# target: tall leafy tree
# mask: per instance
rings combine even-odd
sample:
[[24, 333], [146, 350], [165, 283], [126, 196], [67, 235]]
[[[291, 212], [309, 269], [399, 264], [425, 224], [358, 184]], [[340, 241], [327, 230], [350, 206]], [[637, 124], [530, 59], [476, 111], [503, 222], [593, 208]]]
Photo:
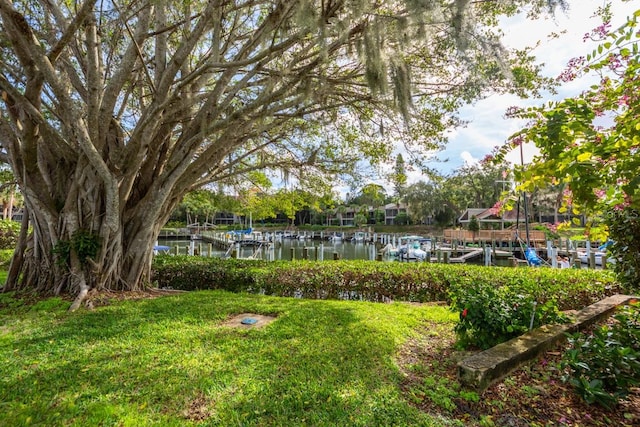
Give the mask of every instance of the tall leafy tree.
[[370, 183], [362, 187], [360, 194], [353, 201], [362, 205], [367, 205], [376, 208], [384, 204], [387, 198], [387, 194], [385, 189], [382, 185]]
[[466, 165], [458, 169], [450, 176], [446, 178], [443, 184], [443, 190], [446, 196], [456, 211], [461, 212], [468, 208], [487, 208], [492, 206], [501, 199], [503, 186], [501, 182], [504, 178], [505, 171], [510, 170], [509, 166], [503, 163], [495, 164], [486, 160], [477, 164], [471, 165]]
[[198, 189], [186, 194], [181, 204], [184, 208], [188, 222], [195, 221], [197, 217], [204, 222], [209, 222], [210, 218], [216, 211], [218, 207], [215, 201], [215, 194], [205, 189]]
[[414, 222], [420, 223], [425, 219], [431, 217], [438, 225], [447, 225], [452, 223], [457, 212], [453, 206], [452, 200], [449, 199], [444, 191], [443, 183], [440, 180], [426, 182], [420, 181], [410, 185], [407, 188], [405, 198], [410, 216]]
[[561, 215], [564, 211], [563, 206], [564, 185], [549, 185], [551, 186], [540, 188], [542, 187], [537, 188], [531, 193], [529, 195], [533, 209], [532, 215], [533, 213], [534, 218], [537, 217], [539, 222], [545, 222], [541, 219], [543, 215], [547, 216], [551, 215], [553, 218], [552, 222], [555, 224], [560, 222]]
[[600, 81], [579, 95], [538, 107], [526, 109], [513, 108], [510, 114], [530, 120], [528, 125], [512, 137], [508, 144], [497, 151], [498, 157], [526, 141], [532, 141], [540, 150], [540, 154], [531, 165], [519, 170], [517, 176], [526, 190], [552, 185], [563, 186], [563, 207], [573, 213], [588, 212], [593, 219], [604, 213], [604, 227], [587, 224], [593, 238], [604, 238], [608, 227], [615, 242], [612, 249], [617, 261], [615, 267], [621, 280], [631, 292], [638, 292], [640, 277], [640, 171], [640, 35], [639, 29], [640, 9], [619, 28], [611, 29], [609, 8], [605, 6], [599, 12], [603, 18], [603, 24], [584, 37], [597, 40], [599, 44], [591, 53], [572, 59], [559, 79], [565, 82], [595, 74]]
[[[462, 102], [484, 96], [488, 88], [518, 92], [537, 83], [536, 67], [501, 49], [496, 31], [491, 30], [499, 14], [517, 12], [525, 8], [534, 13], [562, 0], [510, 0], [495, 2], [459, 0], [443, 2], [348, 0], [213, 0], [204, 2], [159, 0], [100, 2], [95, 0], [61, 2], [30, 0], [0, 0], [0, 85], [3, 107], [0, 113], [1, 155], [12, 167], [21, 190], [33, 234], [20, 240], [5, 289], [27, 288], [48, 293], [70, 291], [79, 294], [72, 307], [77, 308], [90, 289], [134, 290], [149, 282], [153, 242], [163, 224], [185, 194], [210, 182], [232, 182], [252, 171], [280, 168], [303, 174], [312, 170], [338, 173], [355, 168], [362, 159], [379, 159], [388, 155], [387, 140], [354, 136], [353, 128], [378, 129], [402, 115], [407, 123], [415, 116], [429, 116], [431, 124], [448, 118]], [[390, 130], [378, 133], [395, 137]]]
[[394, 188], [394, 196], [399, 200], [404, 194], [406, 189], [407, 181], [407, 172], [405, 162], [402, 154], [398, 154], [396, 157], [394, 169], [391, 178]]
[[309, 194], [298, 190], [289, 190], [283, 189], [276, 192], [272, 197], [274, 205], [275, 203], [274, 210], [278, 213], [284, 214], [290, 221], [292, 225], [296, 217], [296, 213], [309, 206]]

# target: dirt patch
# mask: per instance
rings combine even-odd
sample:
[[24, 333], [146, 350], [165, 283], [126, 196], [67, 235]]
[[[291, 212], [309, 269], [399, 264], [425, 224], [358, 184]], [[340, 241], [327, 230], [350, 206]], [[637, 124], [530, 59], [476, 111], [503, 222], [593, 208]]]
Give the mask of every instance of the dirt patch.
[[149, 289], [137, 291], [117, 291], [101, 290], [99, 291], [94, 289], [89, 292], [83, 304], [88, 310], [97, 307], [110, 305], [114, 301], [149, 299], [184, 293], [187, 291], [151, 288], [150, 288]]
[[210, 408], [210, 402], [204, 395], [200, 394], [196, 398], [189, 402], [188, 407], [183, 414], [185, 418], [194, 421], [202, 421], [207, 419], [211, 417], [212, 411]]
[[[562, 381], [563, 371], [560, 365], [560, 360], [567, 344], [562, 344], [514, 372], [479, 395], [479, 400], [465, 398], [457, 377], [457, 362], [469, 354], [455, 350], [455, 335], [450, 325], [428, 324], [403, 346], [397, 357], [398, 364], [405, 377], [401, 385], [404, 396], [422, 411], [435, 415], [444, 414], [449, 418], [457, 420], [466, 426], [524, 427], [537, 426], [603, 427], [611, 425], [620, 426], [640, 426], [640, 388], [632, 389], [630, 395], [611, 411], [595, 405], [589, 405], [579, 398], [570, 385]], [[448, 389], [456, 391], [447, 396]]]
[[222, 325], [223, 326], [247, 329], [261, 328], [276, 320], [275, 316], [264, 315], [252, 313], [243, 313], [234, 316], [225, 321]]

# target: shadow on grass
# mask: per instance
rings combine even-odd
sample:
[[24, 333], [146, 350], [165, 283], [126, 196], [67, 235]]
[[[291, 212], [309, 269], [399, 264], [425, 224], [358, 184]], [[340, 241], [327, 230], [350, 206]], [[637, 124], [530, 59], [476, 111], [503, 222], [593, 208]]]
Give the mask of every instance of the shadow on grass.
[[[181, 425], [201, 423], [210, 425], [426, 425], [423, 416], [400, 398], [398, 387], [399, 374], [392, 358], [398, 344], [420, 320], [421, 309], [405, 305], [389, 305], [332, 301], [308, 301], [214, 292], [200, 292], [178, 296], [139, 301], [128, 301], [89, 312], [81, 312], [27, 331], [16, 333], [9, 347], [0, 340], [0, 357], [6, 361], [2, 367], [1, 409], [9, 425], [26, 423], [92, 425]], [[276, 321], [260, 330], [242, 330], [219, 326], [229, 316], [243, 312], [277, 315]]]

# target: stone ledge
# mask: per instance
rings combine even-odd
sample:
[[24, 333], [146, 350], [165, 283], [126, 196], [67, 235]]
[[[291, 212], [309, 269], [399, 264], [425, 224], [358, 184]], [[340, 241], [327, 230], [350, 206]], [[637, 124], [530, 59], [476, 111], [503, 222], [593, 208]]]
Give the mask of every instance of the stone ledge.
[[469, 357], [458, 363], [458, 374], [460, 381], [464, 386], [476, 389], [480, 391], [485, 390], [488, 386], [504, 377], [528, 361], [547, 351], [566, 338], [565, 333], [572, 333], [588, 326], [609, 315], [617, 306], [625, 304], [630, 300], [638, 297], [626, 295], [614, 295], [589, 306], [577, 312], [572, 323], [557, 325], [545, 325], [520, 336]]

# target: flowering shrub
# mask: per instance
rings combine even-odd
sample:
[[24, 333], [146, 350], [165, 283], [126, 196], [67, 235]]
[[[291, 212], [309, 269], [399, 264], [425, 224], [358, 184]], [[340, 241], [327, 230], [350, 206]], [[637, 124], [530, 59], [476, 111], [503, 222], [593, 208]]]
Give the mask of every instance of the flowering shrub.
[[473, 347], [485, 349], [525, 333], [532, 327], [537, 327], [543, 324], [564, 322], [565, 317], [558, 309], [557, 302], [552, 298], [548, 299], [540, 298], [539, 302], [531, 292], [531, 288], [528, 293], [522, 286], [507, 286], [497, 287], [490, 283], [481, 283], [468, 281], [464, 286], [453, 286], [452, 291], [451, 309], [460, 312], [460, 322], [454, 327], [458, 340], [458, 345], [464, 348]]
[[570, 335], [569, 340], [571, 347], [563, 356], [562, 366], [569, 371], [563, 379], [573, 385], [575, 390], [588, 404], [595, 403], [610, 409], [614, 407], [620, 399], [628, 395], [630, 388], [640, 384], [640, 306], [639, 302], [633, 302], [618, 311], [611, 325], [605, 325], [594, 329], [592, 333], [588, 335], [578, 334]]
[[[592, 52], [572, 59], [557, 80], [565, 83], [584, 76], [598, 77], [599, 81], [580, 94], [560, 101], [553, 101], [543, 106], [526, 108], [509, 108], [507, 116], [527, 120], [525, 127], [510, 137], [506, 144], [492, 152], [495, 161], [500, 162], [520, 141], [533, 142], [540, 151], [536, 161], [524, 168], [516, 168], [514, 174], [520, 190], [531, 191], [551, 184], [563, 186], [562, 209], [577, 214], [584, 211], [591, 218], [598, 218], [598, 214], [611, 210], [640, 209], [640, 192], [638, 183], [638, 131], [640, 127], [640, 56], [638, 52], [640, 48], [640, 12], [636, 11], [621, 27], [612, 30], [610, 10], [605, 6], [596, 13], [603, 18], [603, 24], [584, 35], [584, 39], [600, 42]], [[632, 247], [638, 247], [637, 239]], [[608, 117], [604, 121], [598, 117]]]
[[547, 240], [559, 239], [560, 235], [558, 233], [558, 228], [559, 224], [542, 223], [532, 227], [536, 230], [543, 231]]

